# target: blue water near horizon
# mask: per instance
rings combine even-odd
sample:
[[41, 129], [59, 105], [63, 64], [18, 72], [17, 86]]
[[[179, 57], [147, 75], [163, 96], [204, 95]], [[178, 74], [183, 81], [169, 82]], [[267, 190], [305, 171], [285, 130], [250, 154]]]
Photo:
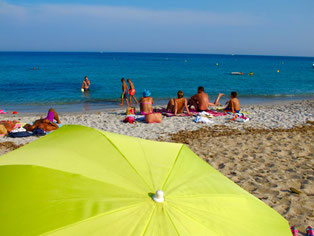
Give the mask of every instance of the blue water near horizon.
[[[255, 56], [232, 55], [196, 54], [150, 53], [124, 53], [48, 52], [0, 52], [1, 89], [0, 98], [0, 109], [27, 111], [40, 110], [49, 107], [57, 107], [61, 109], [74, 111], [115, 107], [119, 101], [121, 93], [121, 78], [130, 78], [135, 85], [137, 99], [141, 96], [142, 91], [146, 88], [151, 90], [153, 98], [159, 103], [163, 103], [170, 98], [175, 97], [178, 90], [183, 90], [187, 98], [196, 93], [197, 86], [203, 86], [212, 99], [220, 92], [226, 93], [226, 100], [231, 91], [237, 91], [241, 100], [245, 103], [253, 103], [267, 101], [309, 99], [314, 99], [314, 70], [313, 65], [314, 57]], [[89, 93], [82, 93], [80, 90], [83, 79], [85, 75], [89, 77], [91, 84], [91, 89]], [[243, 76], [229, 75], [234, 71], [244, 72]], [[248, 72], [253, 72], [253, 76], [249, 76]]]

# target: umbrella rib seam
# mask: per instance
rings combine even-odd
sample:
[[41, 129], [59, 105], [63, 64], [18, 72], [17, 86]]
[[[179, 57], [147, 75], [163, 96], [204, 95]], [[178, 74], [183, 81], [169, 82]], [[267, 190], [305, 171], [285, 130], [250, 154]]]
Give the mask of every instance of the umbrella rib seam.
[[150, 216], [148, 221], [147, 222], [145, 226], [144, 233], [143, 231], [142, 235], [146, 235], [145, 234], [152, 219], [154, 213], [156, 209], [156, 203], [155, 206]]
[[170, 221], [174, 228], [177, 233], [177, 235], [180, 235], [180, 233], [179, 233], [177, 228], [174, 223], [171, 217], [170, 216], [170, 215], [167, 209], [165, 209], [165, 211], [167, 215], [170, 220]]
[[208, 229], [212, 232], [216, 233], [216, 234], [218, 233], [214, 231], [210, 228], [202, 223], [198, 221], [194, 218], [182, 211], [178, 208], [174, 206], [171, 206], [182, 214], [196, 222], [201, 225], [207, 229]]
[[169, 172], [165, 181], [162, 186], [162, 190], [163, 189], [168, 180], [168, 179], [174, 168], [180, 154], [184, 146], [183, 144], [179, 151], [175, 160]]
[[135, 172], [149, 188], [150, 189], [152, 190], [148, 183], [145, 180], [136, 169], [128, 160], [123, 154], [111, 140], [103, 133], [102, 134], [113, 146], [121, 155], [123, 158]]

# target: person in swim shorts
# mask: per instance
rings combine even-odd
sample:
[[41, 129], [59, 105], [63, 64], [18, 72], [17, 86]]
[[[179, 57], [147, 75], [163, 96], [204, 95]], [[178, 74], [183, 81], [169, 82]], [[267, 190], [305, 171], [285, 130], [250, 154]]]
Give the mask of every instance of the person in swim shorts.
[[136, 103], [137, 104], [138, 102], [136, 98], [135, 97], [135, 89], [134, 85], [130, 79], [127, 79], [127, 83], [128, 82], [130, 87], [129, 92], [129, 104], [132, 105], [132, 97], [133, 99]]
[[237, 92], [235, 91], [233, 92], [231, 92], [230, 98], [231, 98], [230, 100], [226, 102], [227, 106], [224, 110], [227, 112], [238, 113], [239, 113], [241, 108], [240, 109], [240, 104], [238, 99], [237, 96]]
[[122, 88], [121, 101], [120, 106], [123, 106], [123, 101], [126, 100], [127, 107], [129, 106], [128, 97], [129, 90], [124, 78], [121, 79], [122, 84]]
[[142, 96], [139, 100], [140, 106], [140, 111], [142, 115], [152, 114], [153, 113], [153, 109], [152, 105], [154, 102], [152, 97], [151, 96], [151, 92], [147, 89], [145, 89], [143, 93], [143, 98]]
[[84, 89], [84, 93], [85, 92], [89, 91], [90, 83], [90, 81], [89, 81], [87, 76], [86, 75], [82, 84], [82, 89]]

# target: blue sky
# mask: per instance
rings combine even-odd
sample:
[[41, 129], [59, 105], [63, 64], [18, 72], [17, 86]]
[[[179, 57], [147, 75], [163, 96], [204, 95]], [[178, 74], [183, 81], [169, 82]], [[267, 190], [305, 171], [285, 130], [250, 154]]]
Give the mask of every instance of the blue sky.
[[107, 1], [95, 0], [84, 1], [38, 0], [27, 1], [23, 0], [0, 0], [0, 51], [105, 51], [128, 52], [163, 52], [196, 53], [245, 54], [270, 55], [314, 56], [314, 0], [265, 0], [261, 1], [243, 0], [225, 0], [221, 1], [203, 0], [167, 0], [152, 1], [138, 0], [111, 0]]

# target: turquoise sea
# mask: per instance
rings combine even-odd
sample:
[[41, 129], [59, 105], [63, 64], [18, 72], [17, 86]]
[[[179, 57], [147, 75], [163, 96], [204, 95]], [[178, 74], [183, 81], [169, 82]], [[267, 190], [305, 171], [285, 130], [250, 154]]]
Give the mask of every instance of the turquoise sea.
[[[314, 57], [304, 57], [260, 56], [229, 55], [195, 54], [141, 53], [112, 53], [50, 52], [0, 52], [1, 89], [0, 98], [0, 109], [15, 110], [22, 112], [41, 111], [51, 107], [64, 111], [75, 111], [108, 108], [117, 106], [121, 92], [121, 78], [130, 78], [135, 85], [137, 98], [141, 96], [143, 89], [147, 88], [151, 90], [153, 98], [159, 103], [165, 103], [170, 97], [175, 97], [178, 90], [183, 90], [187, 98], [196, 92], [198, 86], [204, 86], [206, 91], [213, 99], [217, 93], [222, 92], [229, 95], [231, 91], [238, 91], [241, 103], [251, 103], [270, 102], [280, 100], [314, 99]], [[82, 93], [80, 89], [84, 76], [88, 76], [91, 82], [91, 89], [89, 93]], [[243, 75], [231, 75], [230, 72], [243, 72]], [[253, 77], [247, 74], [253, 71]]]

